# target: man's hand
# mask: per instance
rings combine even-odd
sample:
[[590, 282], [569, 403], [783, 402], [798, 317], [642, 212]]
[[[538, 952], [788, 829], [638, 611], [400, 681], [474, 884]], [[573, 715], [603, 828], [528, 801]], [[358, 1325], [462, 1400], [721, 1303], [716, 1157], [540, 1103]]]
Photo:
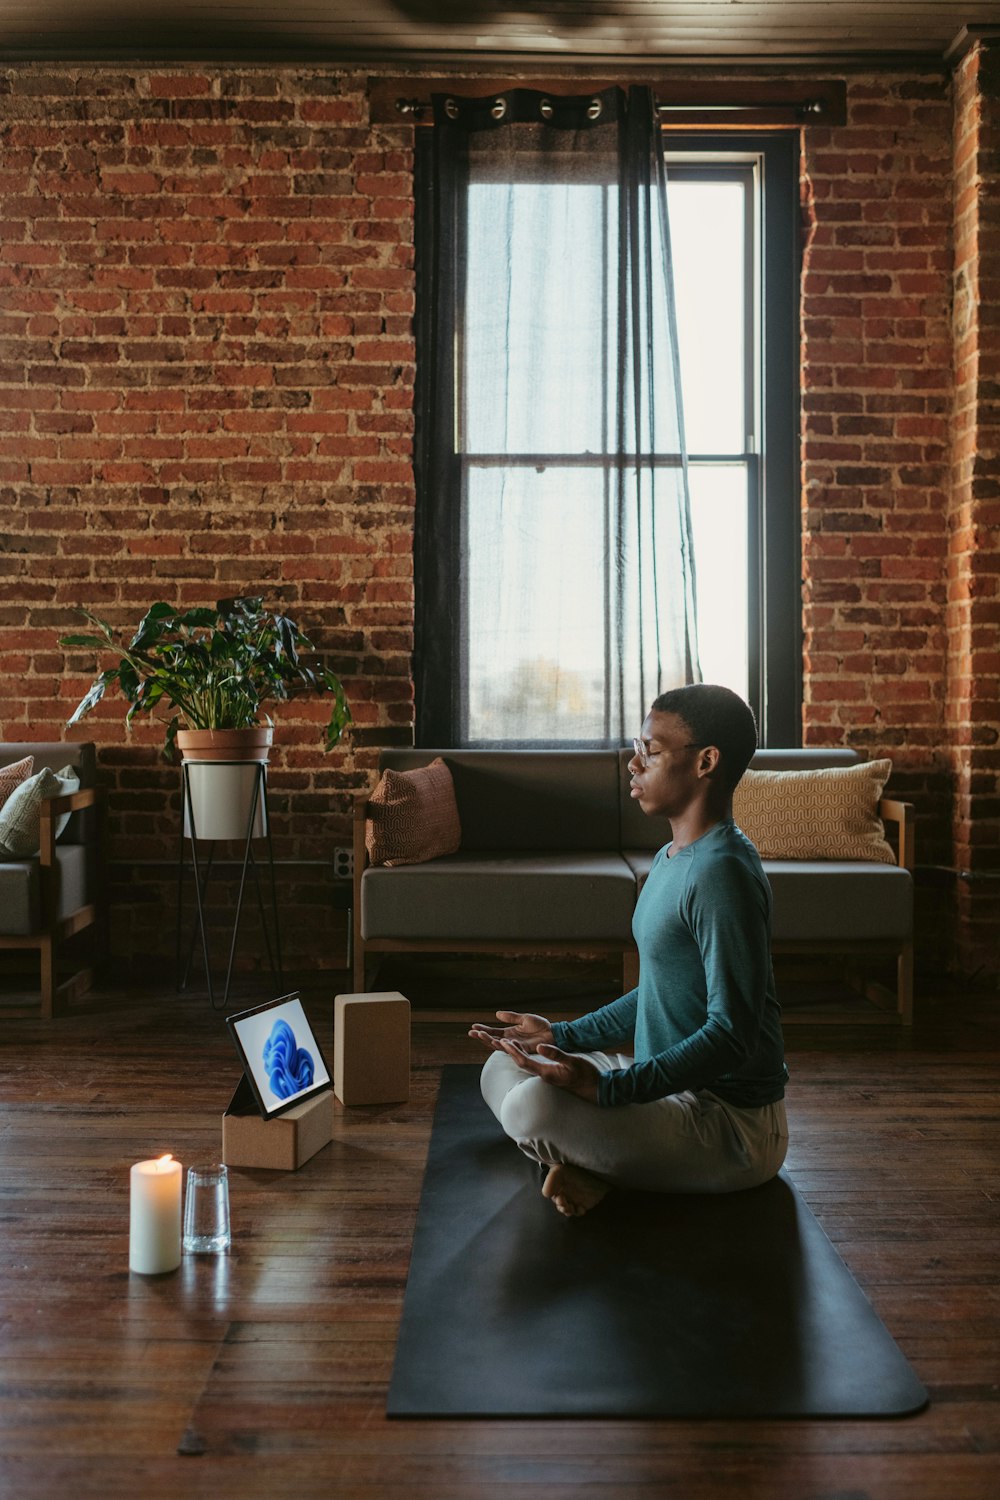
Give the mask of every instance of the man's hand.
[[527, 1053], [533, 1053], [541, 1045], [552, 1044], [553, 1038], [550, 1022], [538, 1015], [505, 1011], [497, 1011], [497, 1019], [507, 1024], [497, 1027], [475, 1023], [468, 1034], [496, 1050], [501, 1050], [503, 1041], [514, 1041]]
[[548, 1083], [572, 1093], [594, 1104], [598, 1104], [598, 1090], [599, 1070], [584, 1057], [566, 1052], [551, 1044], [539, 1044], [535, 1051], [530, 1053], [515, 1041], [500, 1040], [499, 1049], [507, 1053], [520, 1068]]

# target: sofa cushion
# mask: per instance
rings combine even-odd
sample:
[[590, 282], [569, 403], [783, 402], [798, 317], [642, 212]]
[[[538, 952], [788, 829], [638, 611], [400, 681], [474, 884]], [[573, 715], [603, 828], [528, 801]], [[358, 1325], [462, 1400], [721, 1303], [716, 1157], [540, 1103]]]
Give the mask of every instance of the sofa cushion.
[[361, 883], [361, 922], [363, 939], [394, 938], [435, 940], [509, 940], [512, 947], [519, 941], [629, 941], [636, 885], [626, 862], [616, 854], [541, 853], [514, 856], [504, 852], [470, 854], [464, 851], [428, 864], [402, 866], [392, 870], [375, 867], [366, 870]]
[[642, 888], [648, 875], [657, 852], [657, 849], [627, 849], [623, 851], [623, 857], [631, 870], [636, 882], [637, 894]]
[[[0, 863], [0, 936], [26, 936], [38, 932], [40, 920], [39, 889], [40, 885], [39, 860], [35, 858]], [[57, 910], [59, 917], [67, 917], [89, 901], [89, 891], [86, 848], [82, 845], [60, 845], [56, 851], [55, 879], [58, 886]]]
[[6, 803], [12, 793], [25, 781], [32, 776], [34, 764], [33, 757], [29, 755], [7, 765], [0, 767], [0, 809]]
[[451, 774], [443, 760], [438, 756], [426, 766], [404, 771], [386, 769], [369, 799], [366, 826], [366, 847], [372, 864], [391, 866], [423, 862], [456, 852], [461, 844], [461, 829]]
[[[909, 870], [852, 861], [764, 861], [763, 865], [773, 896], [772, 937], [784, 941], [904, 939], [913, 935], [913, 883]], [[651, 867], [656, 851], [630, 850], [624, 852], [640, 891]]]
[[[0, 810], [0, 859], [31, 857], [39, 852], [41, 808], [44, 801], [79, 790], [79, 779], [72, 766], [66, 766], [57, 773], [46, 767], [20, 784], [11, 794]], [[60, 814], [56, 823], [56, 838], [64, 832], [70, 820], [71, 813]]]
[[404, 770], [442, 756], [452, 774], [461, 827], [463, 853], [504, 851], [543, 852], [553, 848], [568, 851], [619, 851], [619, 833], [617, 753], [612, 751], [387, 750], [380, 755], [380, 767]]
[[830, 941], [905, 940], [913, 935], [913, 880], [910, 872], [903, 868], [872, 863], [829, 861], [767, 861], [763, 865], [773, 893], [772, 937], [776, 941]]
[[882, 790], [891, 770], [891, 761], [883, 759], [847, 767], [830, 767], [811, 770], [748, 770], [734, 791], [733, 804], [734, 820], [754, 843], [763, 859], [792, 860], [862, 860], [891, 864], [896, 862], [877, 809]]

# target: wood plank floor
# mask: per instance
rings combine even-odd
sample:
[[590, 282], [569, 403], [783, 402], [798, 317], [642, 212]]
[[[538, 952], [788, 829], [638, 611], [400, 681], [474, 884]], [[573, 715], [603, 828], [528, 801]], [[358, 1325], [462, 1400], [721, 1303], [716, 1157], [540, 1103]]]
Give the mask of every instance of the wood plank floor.
[[[1000, 1493], [1000, 996], [926, 998], [912, 1036], [888, 1025], [789, 1025], [790, 1173], [930, 1392], [928, 1411], [901, 1421], [387, 1422], [384, 1409], [440, 1065], [478, 1057], [460, 1022], [415, 1022], [412, 1097], [405, 1107], [337, 1110], [335, 1141], [296, 1174], [232, 1171], [233, 1250], [223, 1258], [188, 1258], [174, 1276], [145, 1279], [128, 1273], [128, 1167], [137, 1159], [170, 1150], [184, 1163], [219, 1157], [221, 1114], [239, 1077], [222, 1019], [199, 998], [103, 992], [55, 1023], [0, 1018], [0, 1494], [12, 1497], [343, 1497], [426, 1500], [574, 1500], [578, 1497], [682, 1497], [686, 1500], [991, 1500]], [[332, 995], [351, 986], [336, 974], [306, 996], [320, 1038], [330, 1044]]]

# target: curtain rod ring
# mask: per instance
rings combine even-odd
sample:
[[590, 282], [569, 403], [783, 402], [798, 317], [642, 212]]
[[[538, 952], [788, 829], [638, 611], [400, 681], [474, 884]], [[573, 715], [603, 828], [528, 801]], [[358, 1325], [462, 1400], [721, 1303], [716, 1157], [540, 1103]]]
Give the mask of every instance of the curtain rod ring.
[[603, 105], [600, 97], [594, 96], [590, 101], [586, 111], [588, 119], [595, 120], [599, 118], [602, 112]]
[[490, 110], [491, 115], [494, 119], [501, 120], [504, 118], [507, 112], [507, 100], [501, 96], [497, 96], [494, 100]]
[[554, 111], [551, 100], [547, 97], [543, 97], [539, 103], [539, 113], [543, 119], [548, 120], [553, 117]]
[[459, 116], [459, 107], [457, 101], [453, 98], [449, 97], [445, 99], [444, 110], [447, 117], [452, 120], [456, 120]]

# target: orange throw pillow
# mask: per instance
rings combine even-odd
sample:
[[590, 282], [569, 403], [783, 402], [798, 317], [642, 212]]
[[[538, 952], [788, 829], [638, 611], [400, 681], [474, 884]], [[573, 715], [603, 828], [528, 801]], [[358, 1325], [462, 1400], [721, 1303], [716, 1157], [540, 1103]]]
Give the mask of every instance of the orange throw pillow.
[[461, 840], [461, 828], [451, 773], [440, 756], [425, 767], [402, 772], [386, 769], [369, 800], [366, 827], [366, 847], [371, 864], [390, 866], [423, 862], [458, 851]]
[[33, 756], [29, 756], [0, 768], [0, 808], [5, 803], [14, 790], [31, 776], [33, 769]]

